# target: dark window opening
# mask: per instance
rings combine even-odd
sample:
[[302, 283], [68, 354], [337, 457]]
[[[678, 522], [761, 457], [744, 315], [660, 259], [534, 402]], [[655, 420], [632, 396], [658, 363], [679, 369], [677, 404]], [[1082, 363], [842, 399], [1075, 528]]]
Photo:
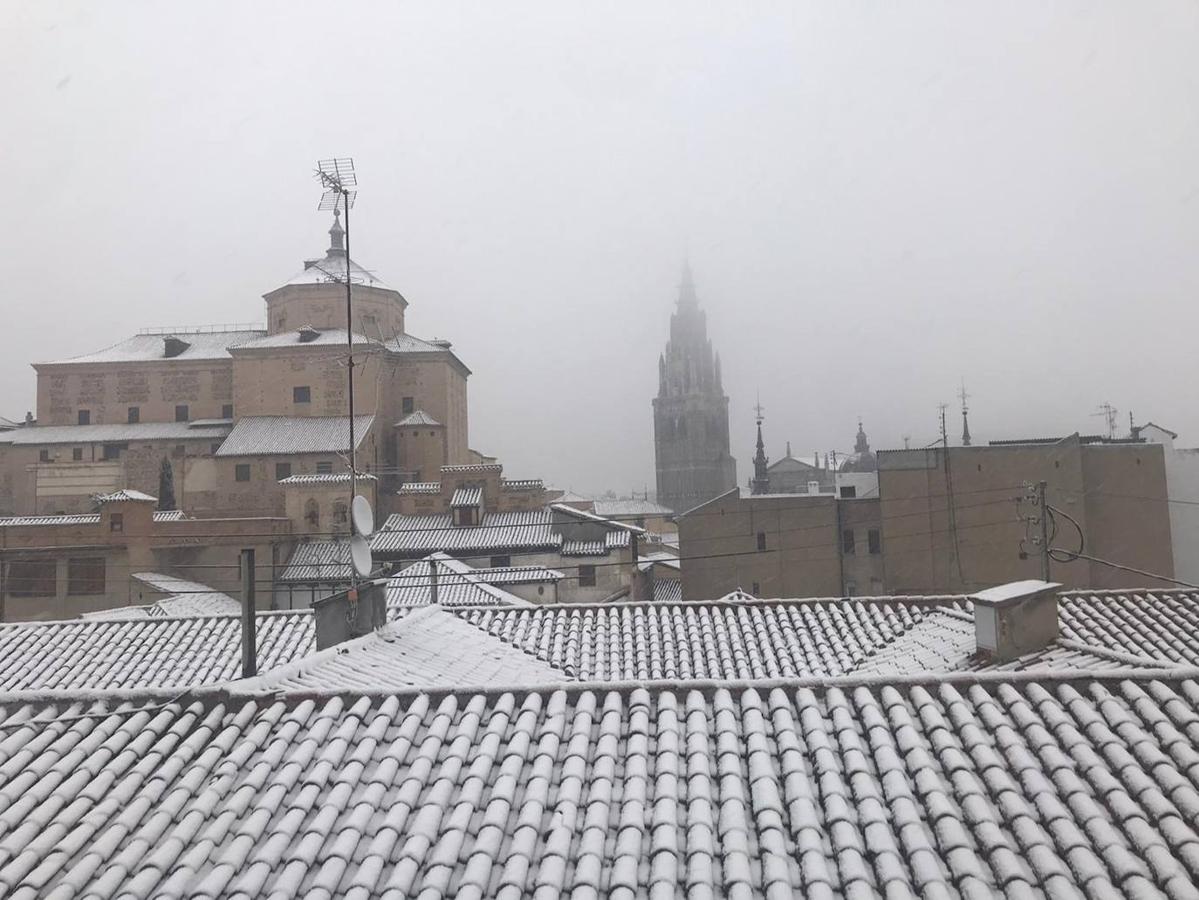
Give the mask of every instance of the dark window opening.
[[90, 411], [85, 409], [80, 409], [78, 412], [78, 425], [86, 425], [90, 424]]
[[185, 422], [189, 421], [189, 407], [185, 404], [175, 405], [175, 422]]
[[101, 557], [89, 557], [68, 560], [68, 582], [67, 593], [71, 596], [104, 594], [106, 589], [105, 578], [105, 559]]
[[840, 486], [840, 498], [856, 498], [856, 486]]
[[39, 452], [39, 462], [49, 462], [51, 461], [49, 449], [40, 449]]
[[578, 571], [578, 582], [580, 587], [592, 587], [596, 586], [596, 565], [580, 565]]
[[115, 533], [119, 533], [123, 532], [123, 513], [112, 513], [110, 516], [110, 532]]
[[275, 476], [277, 481], [290, 477], [292, 473], [292, 467], [290, 462], [280, 462], [275, 464]]
[[408, 396], [402, 398], [402, 415], [408, 415], [414, 412], [415, 406], [414, 397]]
[[127, 414], [127, 422], [131, 424], [135, 424], [140, 422], [140, 408], [136, 406], [128, 407]]
[[15, 597], [51, 597], [57, 594], [57, 564], [55, 560], [13, 560], [8, 565], [8, 595]]
[[316, 462], [316, 474], [332, 474], [332, 463], [328, 461]]
[[251, 469], [250, 464], [235, 464], [235, 480], [238, 482], [249, 482], [251, 479]]
[[304, 516], [306, 522], [310, 527], [314, 528], [318, 527], [320, 518], [319, 507], [315, 499], [310, 498], [306, 502]]
[[757, 533], [756, 539], [758, 551], [765, 551], [767, 548], [766, 532], [761, 531]]
[[751, 592], [754, 596], [758, 596], [761, 592], [760, 583], [754, 580], [751, 585]]
[[844, 529], [842, 532], [842, 552], [846, 555], [856, 555], [855, 532], [851, 529]]
[[510, 555], [497, 555], [490, 558], [490, 566], [494, 568], [505, 567], [511, 566], [511, 559]]
[[474, 526], [479, 524], [479, 507], [467, 506], [454, 508], [452, 516], [454, 525], [459, 526]]
[[72, 449], [72, 459], [75, 461], [83, 461], [83, 448], [77, 447]]
[[119, 459], [122, 451], [128, 448], [127, 444], [121, 443], [119, 444], [107, 444], [103, 445], [102, 458], [109, 461]]
[[345, 525], [348, 521], [348, 507], [344, 502], [339, 501], [333, 504], [332, 517], [333, 525]]
[[221, 409], [221, 417], [225, 419], [233, 419], [233, 404], [224, 404]]
[[297, 404], [306, 404], [310, 402], [311, 398], [310, 386], [297, 386], [293, 388], [293, 402]]
[[870, 529], [868, 532], [868, 547], [870, 555], [877, 555], [881, 553], [881, 532], [877, 529]]

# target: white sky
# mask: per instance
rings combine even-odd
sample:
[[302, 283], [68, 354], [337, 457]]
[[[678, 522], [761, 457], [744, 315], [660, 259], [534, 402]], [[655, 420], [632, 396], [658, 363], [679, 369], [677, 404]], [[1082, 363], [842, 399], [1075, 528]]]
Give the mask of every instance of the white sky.
[[859, 413], [876, 448], [933, 440], [938, 402], [951, 400], [965, 376], [976, 440], [1101, 430], [1092, 412], [1103, 400], [1179, 431], [1185, 443], [1199, 443], [1195, 297], [1199, 283], [1199, 9], [1193, 2], [642, 4], [64, 3], [4, 2], [0, 41], [0, 161], [7, 176], [0, 224], [5, 320], [0, 337], [0, 414], [15, 418], [34, 406], [32, 361], [96, 350], [144, 327], [262, 321], [262, 297], [328, 244], [311, 167], [319, 156], [354, 155], [361, 175], [353, 254], [408, 297], [410, 332], [448, 338], [471, 369], [471, 445], [501, 457], [507, 473], [585, 490], [653, 488], [651, 400], [682, 258], [689, 253], [724, 371], [740, 479], [749, 477], [755, 390], [767, 408], [768, 452], [850, 449]]

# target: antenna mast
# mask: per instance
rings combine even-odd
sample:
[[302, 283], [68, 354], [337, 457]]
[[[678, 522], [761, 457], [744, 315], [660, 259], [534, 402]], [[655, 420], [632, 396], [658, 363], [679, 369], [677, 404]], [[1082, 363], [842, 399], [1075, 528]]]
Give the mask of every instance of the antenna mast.
[[[315, 176], [325, 189], [317, 210], [332, 210], [336, 215], [343, 210], [345, 215], [345, 267], [348, 393], [350, 498], [349, 511], [353, 510], [356, 493], [356, 450], [355, 429], [353, 336], [352, 321], [352, 291], [350, 243], [350, 211], [356, 198], [356, 173], [352, 158], [331, 158], [318, 161]], [[356, 588], [357, 577], [351, 565], [351, 585]]]

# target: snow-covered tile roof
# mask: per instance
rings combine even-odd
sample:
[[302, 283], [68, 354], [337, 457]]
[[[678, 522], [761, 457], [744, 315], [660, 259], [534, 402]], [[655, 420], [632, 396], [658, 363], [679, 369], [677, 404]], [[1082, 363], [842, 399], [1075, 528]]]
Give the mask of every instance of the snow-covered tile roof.
[[197, 440], [214, 441], [224, 439], [230, 432], [232, 426], [227, 424], [207, 425], [184, 422], [147, 422], [130, 424], [125, 423], [80, 425], [34, 426], [0, 432], [0, 442], [15, 445], [86, 444], [112, 442], [129, 443], [160, 440], [183, 441]]
[[460, 552], [529, 549], [557, 549], [561, 542], [561, 536], [552, 530], [549, 510], [484, 513], [478, 526], [454, 526], [450, 514], [414, 515], [392, 514], [371, 539], [372, 548], [376, 554], [399, 556], [422, 556], [432, 551]]
[[[347, 347], [348, 332], [345, 328], [334, 329], [290, 330], [262, 336], [243, 342], [234, 349], [238, 351], [261, 349], [273, 349], [291, 347], [325, 347], [334, 346]], [[357, 333], [353, 336], [355, 347], [365, 346], [376, 347], [380, 346], [379, 341]]]
[[239, 601], [205, 584], [163, 573], [143, 572], [131, 574], [132, 579], [145, 585], [153, 591], [167, 595], [151, 603], [112, 608], [83, 614], [83, 619], [123, 619], [152, 616], [157, 617], [181, 617], [238, 615], [242, 609]]
[[[0, 625], [0, 691], [132, 689], [183, 687], [211, 684], [239, 677], [241, 669], [241, 628], [239, 616], [204, 616], [185, 618], [145, 616], [134, 619], [100, 619]], [[314, 646], [314, 627], [311, 613], [264, 613], [257, 616], [258, 669], [263, 672], [310, 652]]]
[[442, 424], [427, 413], [422, 410], [417, 410], [395, 423], [396, 427], [422, 426], [431, 427], [438, 427]]
[[[78, 364], [151, 361], [156, 360], [166, 360], [182, 362], [229, 359], [228, 349], [266, 335], [264, 329], [242, 328], [232, 330], [170, 331], [158, 331], [136, 335], [102, 350], [80, 356], [54, 361], [46, 364]], [[165, 350], [167, 337], [175, 338], [189, 345], [174, 357], [167, 357]]]
[[[437, 605], [447, 607], [510, 606], [524, 607], [530, 605], [524, 599], [498, 588], [479, 571], [442, 553], [432, 555], [437, 562]], [[386, 585], [386, 600], [389, 610], [430, 605], [433, 601], [431, 564], [429, 558], [416, 562], [391, 577]]]
[[[284, 485], [338, 484], [347, 484], [350, 479], [349, 471], [337, 473], [319, 473], [297, 474], [279, 480], [278, 483]], [[377, 476], [369, 473], [360, 473], [357, 477], [357, 481], [367, 481], [372, 482], [377, 481]]]
[[287, 563], [277, 577], [277, 581], [286, 584], [335, 584], [349, 581], [352, 573], [349, 551], [349, 544], [345, 541], [332, 541], [311, 541], [298, 544], [293, 551]]
[[[349, 416], [306, 417], [298, 416], [248, 416], [240, 419], [215, 454], [219, 457], [265, 455], [282, 455], [343, 452], [349, 449]], [[363, 415], [354, 418], [356, 446], [360, 446], [374, 422], [374, 415]]]
[[1062, 593], [1059, 604], [1060, 636], [1114, 651], [1182, 664], [1199, 665], [1199, 590], [1154, 590], [1095, 591], [1074, 591]]
[[116, 502], [124, 502], [129, 501], [147, 503], [158, 503], [158, 498], [141, 491], [133, 489], [125, 488], [111, 493], [97, 495], [93, 498], [96, 503], [101, 504]]
[[0, 790], [7, 812], [0, 852], [0, 886], [8, 896], [399, 897], [751, 898], [960, 897], [1189, 897], [1199, 876], [1199, 790], [1195, 783], [1199, 695], [1193, 672], [1184, 677], [1087, 679], [967, 678], [924, 684], [898, 683], [579, 687], [552, 690], [252, 695], [107, 700], [94, 696], [38, 701], [0, 697]]
[[368, 690], [481, 685], [497, 683], [507, 685], [544, 685], [572, 680], [569, 673], [559, 670], [511, 645], [490, 636], [439, 606], [414, 610], [372, 634], [329, 649], [272, 672], [259, 680], [260, 685], [275, 690]]
[[600, 680], [776, 678], [843, 675], [920, 621], [939, 601], [915, 602], [880, 600], [775, 601], [725, 600], [708, 603], [583, 605], [579, 604], [545, 605], [519, 609], [464, 610], [461, 615], [497, 636], [538, 654], [552, 665], [578, 672], [582, 678]]
[[481, 567], [474, 570], [474, 575], [492, 585], [509, 584], [532, 584], [558, 581], [566, 577], [563, 572], [541, 566], [531, 565], [519, 565], [503, 567]]
[[653, 583], [653, 600], [657, 603], [677, 603], [682, 601], [682, 582], [675, 579], [655, 579]]
[[472, 487], [460, 487], [455, 490], [451, 498], [451, 507], [477, 507], [482, 505], [483, 499], [483, 489], [477, 485]]
[[400, 486], [397, 493], [401, 495], [424, 494], [439, 494], [441, 487], [439, 482], [409, 482]]
[[594, 510], [597, 515], [609, 518], [621, 519], [626, 521], [644, 517], [669, 517], [673, 515], [673, 511], [653, 501], [640, 499], [610, 500], [596, 499], [594, 503]]
[[[100, 523], [100, 513], [85, 513], [81, 514], [47, 515], [41, 516], [20, 516], [0, 517], [0, 527], [93, 525]], [[182, 510], [157, 510], [152, 513], [153, 521], [160, 522], [178, 521], [188, 518]]]

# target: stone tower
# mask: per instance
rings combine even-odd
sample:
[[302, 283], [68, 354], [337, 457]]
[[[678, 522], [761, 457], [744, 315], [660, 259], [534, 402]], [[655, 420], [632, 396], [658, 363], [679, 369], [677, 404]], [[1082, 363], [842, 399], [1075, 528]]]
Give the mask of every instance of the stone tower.
[[705, 314], [700, 310], [689, 266], [685, 265], [676, 309], [671, 318], [669, 342], [659, 360], [659, 394], [653, 401], [654, 416], [657, 494], [658, 502], [680, 513], [736, 487], [736, 463], [729, 451], [728, 399], [722, 389], [720, 361], [707, 336]]

